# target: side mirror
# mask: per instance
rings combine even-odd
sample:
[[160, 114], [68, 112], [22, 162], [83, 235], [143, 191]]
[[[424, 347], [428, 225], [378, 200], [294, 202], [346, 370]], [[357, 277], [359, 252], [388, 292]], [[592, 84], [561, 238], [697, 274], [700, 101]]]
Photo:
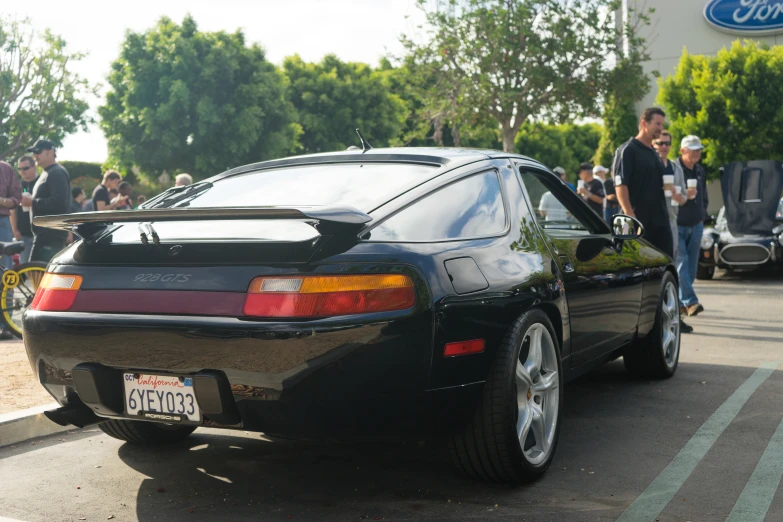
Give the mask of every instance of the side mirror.
[[622, 214], [618, 214], [613, 217], [611, 226], [614, 238], [620, 240], [629, 240], [641, 238], [644, 234], [644, 228], [640, 221], [632, 217]]

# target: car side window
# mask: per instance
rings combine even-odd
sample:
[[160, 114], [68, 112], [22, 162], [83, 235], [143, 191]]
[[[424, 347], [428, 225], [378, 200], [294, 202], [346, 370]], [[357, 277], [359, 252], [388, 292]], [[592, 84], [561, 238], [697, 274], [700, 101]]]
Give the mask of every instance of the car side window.
[[461, 179], [422, 198], [388, 218], [362, 237], [372, 241], [438, 241], [488, 237], [503, 233], [507, 227], [507, 219], [498, 174], [494, 171], [488, 171]]
[[569, 231], [582, 235], [589, 235], [591, 227], [580, 212], [574, 208], [574, 203], [555, 190], [545, 184], [544, 174], [533, 171], [523, 171], [521, 173], [521, 178], [532, 204], [532, 211], [536, 218], [540, 228], [548, 231], [557, 230]]

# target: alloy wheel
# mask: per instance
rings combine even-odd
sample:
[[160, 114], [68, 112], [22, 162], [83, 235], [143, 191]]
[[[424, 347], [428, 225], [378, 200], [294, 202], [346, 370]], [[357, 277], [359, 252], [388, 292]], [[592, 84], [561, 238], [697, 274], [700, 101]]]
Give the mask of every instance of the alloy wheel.
[[661, 324], [662, 332], [662, 348], [665, 362], [670, 369], [677, 363], [680, 344], [680, 329], [679, 302], [675, 286], [672, 282], [668, 282], [664, 289], [662, 305], [662, 319]]
[[559, 380], [557, 354], [553, 340], [548, 330], [543, 324], [535, 323], [526, 331], [516, 367], [515, 376], [518, 410], [516, 432], [523, 455], [530, 464], [536, 465], [546, 461], [551, 451], [554, 440], [559, 407]]

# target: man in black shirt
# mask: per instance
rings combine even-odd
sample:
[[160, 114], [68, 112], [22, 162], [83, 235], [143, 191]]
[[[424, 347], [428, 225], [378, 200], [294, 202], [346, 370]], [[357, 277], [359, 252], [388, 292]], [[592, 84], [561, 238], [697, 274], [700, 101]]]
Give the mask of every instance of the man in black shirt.
[[583, 199], [591, 209], [603, 218], [603, 212], [604, 190], [603, 183], [598, 179], [594, 177], [592, 172], [593, 166], [589, 163], [582, 163], [579, 168], [578, 175], [579, 181], [579, 185], [577, 189], [577, 194], [581, 195]]
[[664, 166], [658, 154], [652, 146], [652, 142], [659, 137], [663, 129], [665, 114], [660, 108], [649, 108], [644, 111], [639, 124], [639, 133], [618, 148], [613, 163], [613, 169], [616, 195], [624, 214], [637, 218], [645, 228], [645, 239], [672, 258], [674, 253], [672, 235], [663, 187]]
[[[22, 205], [31, 207], [30, 216], [31, 223], [36, 216], [70, 214], [71, 186], [69, 174], [63, 167], [56, 162], [56, 155], [54, 144], [48, 140], [41, 139], [26, 150], [33, 153], [37, 165], [44, 170], [35, 185], [31, 196], [23, 194]], [[54, 255], [65, 246], [68, 233], [63, 231], [32, 226], [34, 237], [30, 258], [31, 261], [49, 262]]]
[[[15, 239], [23, 241], [25, 245], [25, 249], [20, 255], [20, 263], [28, 263], [33, 241], [33, 233], [30, 220], [30, 206], [19, 205], [12, 211], [11, 218], [12, 231]], [[17, 169], [21, 177], [22, 194], [32, 194], [35, 185], [39, 178], [34, 158], [31, 156], [24, 156], [17, 161]]]
[[103, 174], [103, 181], [101, 185], [96, 186], [92, 194], [92, 198], [94, 210], [98, 211], [113, 210], [125, 206], [128, 201], [127, 197], [118, 198], [113, 204], [109, 191], [113, 189], [116, 190], [122, 180], [121, 176], [116, 170], [109, 170]]

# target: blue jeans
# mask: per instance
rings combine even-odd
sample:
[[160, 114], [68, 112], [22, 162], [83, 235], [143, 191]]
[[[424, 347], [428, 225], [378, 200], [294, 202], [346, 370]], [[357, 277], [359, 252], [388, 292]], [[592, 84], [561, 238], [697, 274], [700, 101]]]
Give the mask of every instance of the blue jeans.
[[692, 227], [682, 226], [678, 226], [678, 244], [676, 256], [676, 262], [679, 278], [679, 298], [683, 306], [690, 306], [698, 303], [698, 299], [693, 288], [698, 263], [700, 248], [703, 232], [703, 224], [700, 223]]
[[33, 236], [22, 235], [22, 240], [24, 243], [25, 247], [24, 251], [20, 255], [20, 265], [28, 262], [30, 258], [30, 254], [32, 247], [33, 240]]
[[612, 208], [607, 206], [604, 210], [604, 219], [611, 227], [613, 217], [617, 214], [620, 213], [620, 207]]
[[[14, 241], [10, 220], [9, 216], [0, 216], [0, 241], [5, 242], [10, 242]], [[13, 260], [12, 256], [2, 255], [2, 261], [4, 266], [9, 269], [13, 269]]]

